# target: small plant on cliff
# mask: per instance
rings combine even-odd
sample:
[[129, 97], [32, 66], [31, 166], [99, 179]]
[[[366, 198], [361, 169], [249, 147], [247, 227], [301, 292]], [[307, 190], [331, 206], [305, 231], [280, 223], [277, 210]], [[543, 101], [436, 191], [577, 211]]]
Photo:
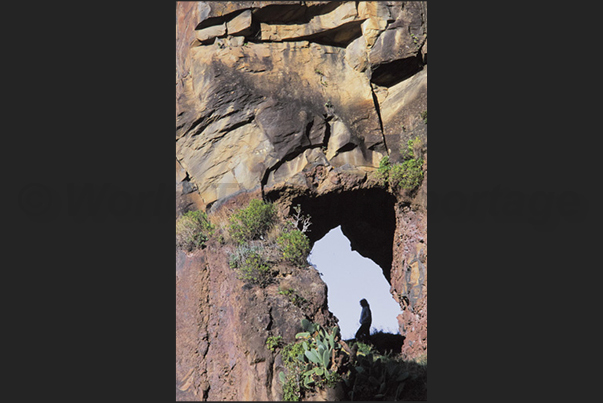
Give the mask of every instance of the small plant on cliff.
[[271, 269], [264, 257], [263, 248], [260, 246], [255, 246], [241, 245], [230, 255], [229, 264], [230, 267], [238, 270], [238, 278], [247, 282], [264, 287], [272, 281]]
[[298, 359], [304, 352], [303, 346], [299, 343], [291, 343], [284, 346], [282, 352], [282, 357], [283, 363], [286, 369], [286, 375], [284, 371], [279, 373], [279, 378], [283, 386], [283, 401], [300, 401], [302, 390], [301, 381], [301, 373], [305, 367], [305, 363], [300, 359]]
[[256, 199], [250, 201], [248, 206], [235, 212], [228, 222], [230, 222], [228, 230], [231, 237], [240, 244], [253, 240], [262, 239], [274, 224], [277, 218], [276, 209], [272, 203], [269, 203]]
[[334, 327], [329, 333], [319, 325], [310, 322], [306, 319], [302, 319], [302, 326], [304, 331], [296, 335], [297, 341], [284, 347], [283, 352], [283, 361], [288, 373], [280, 372], [279, 377], [283, 385], [284, 394], [283, 399], [287, 401], [297, 401], [306, 390], [313, 390], [317, 388], [332, 387], [341, 379], [334, 358], [341, 347], [336, 339], [338, 335], [338, 327]]
[[415, 159], [421, 155], [421, 149], [423, 146], [423, 142], [421, 138], [417, 137], [414, 139], [409, 139], [406, 144], [406, 147], [402, 146], [400, 149], [400, 154], [403, 160], [408, 160]]
[[286, 296], [291, 303], [300, 308], [308, 301], [303, 297], [301, 296], [296, 291], [292, 289], [284, 288], [279, 287], [279, 291], [278, 294]]
[[310, 239], [304, 234], [308, 231], [311, 224], [309, 215], [303, 215], [301, 212], [301, 206], [297, 205], [293, 209], [295, 213], [292, 215], [290, 220], [286, 222], [282, 231], [276, 240], [276, 242], [282, 254], [283, 259], [299, 267], [307, 266], [307, 259], [310, 252]]
[[266, 341], [266, 345], [268, 349], [274, 352], [277, 348], [281, 348], [282, 346], [282, 336], [278, 335], [279, 336], [269, 336]]
[[[349, 400], [402, 400], [425, 401], [427, 392], [426, 387], [427, 371], [426, 355], [420, 357], [418, 361], [404, 361], [399, 354], [394, 354], [390, 351], [382, 353], [373, 345], [354, 341], [351, 346], [357, 351], [344, 379], [347, 387]], [[372, 343], [379, 342], [373, 337], [380, 335], [372, 334]]]
[[304, 233], [312, 231], [309, 228], [311, 224], [311, 219], [310, 215], [305, 215], [301, 213], [301, 205], [297, 204], [293, 209], [295, 213], [292, 216], [292, 220], [290, 221], [295, 227], [299, 229]]
[[310, 242], [307, 236], [303, 232], [298, 229], [286, 229], [277, 239], [277, 243], [282, 255], [283, 259], [299, 267], [307, 266], [307, 259], [310, 252]]
[[386, 185], [388, 180], [389, 174], [389, 172], [391, 168], [390, 160], [388, 155], [386, 155], [381, 158], [378, 169], [377, 168], [376, 174], [377, 178], [382, 185]]
[[209, 220], [206, 213], [202, 211], [190, 211], [181, 215], [176, 221], [176, 245], [181, 248], [190, 251], [200, 247], [204, 247], [207, 241], [213, 232], [214, 227]]
[[329, 333], [318, 324], [311, 323], [302, 318], [302, 325], [305, 331], [297, 334], [295, 338], [303, 340], [304, 354], [310, 364], [302, 374], [303, 382], [304, 387], [310, 389], [314, 386], [321, 387], [333, 387], [339, 379], [333, 359], [335, 351], [341, 347], [335, 340], [339, 333], [339, 329], [336, 325]]
[[405, 369], [405, 365], [400, 359], [387, 355], [382, 355], [375, 351], [369, 346], [361, 346], [362, 343], [358, 343], [359, 347], [353, 367], [350, 373], [350, 377], [345, 379], [347, 385], [349, 389], [349, 397], [353, 400], [400, 400], [405, 386], [405, 382], [410, 375]]
[[377, 179], [384, 185], [388, 185], [393, 189], [402, 188], [411, 190], [419, 186], [423, 179], [423, 159], [415, 157], [415, 150], [421, 149], [421, 141], [417, 138], [412, 140], [408, 140], [406, 148], [399, 151], [403, 160], [401, 163], [397, 163], [391, 164], [388, 156], [384, 156], [381, 160], [378, 168], [376, 174]]
[[398, 164], [394, 164], [392, 167], [389, 180], [393, 187], [401, 187], [405, 189], [414, 189], [420, 184], [423, 178], [423, 173], [422, 171], [423, 159], [411, 159]]

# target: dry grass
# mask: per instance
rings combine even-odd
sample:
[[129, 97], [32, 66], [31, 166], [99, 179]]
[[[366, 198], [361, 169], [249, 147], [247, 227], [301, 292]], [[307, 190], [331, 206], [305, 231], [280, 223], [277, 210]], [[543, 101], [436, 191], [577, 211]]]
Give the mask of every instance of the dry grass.
[[423, 138], [421, 137], [417, 137], [414, 141], [412, 147], [415, 158], [421, 158], [423, 155], [425, 150], [424, 149], [426, 144], [425, 143]]
[[[228, 205], [224, 204], [208, 215], [211, 222], [215, 227], [214, 236], [221, 244], [238, 244], [231, 236], [229, 229], [231, 217], [242, 207], [237, 205]], [[284, 218], [279, 214], [275, 224], [268, 232], [261, 241], [250, 241], [249, 245], [261, 245], [263, 251], [262, 255], [268, 262], [275, 263], [280, 259], [280, 253], [277, 247], [276, 240], [282, 232]]]
[[229, 243], [233, 242], [229, 233], [228, 228], [230, 222], [230, 218], [236, 210], [234, 207], [224, 205], [215, 211], [209, 214], [209, 218], [211, 222], [215, 227], [215, 235], [219, 240], [221, 236], [222, 243]]
[[281, 220], [279, 219], [265, 235], [265, 239], [266, 243], [271, 244], [276, 244], [276, 241], [279, 236], [283, 233], [283, 225]]

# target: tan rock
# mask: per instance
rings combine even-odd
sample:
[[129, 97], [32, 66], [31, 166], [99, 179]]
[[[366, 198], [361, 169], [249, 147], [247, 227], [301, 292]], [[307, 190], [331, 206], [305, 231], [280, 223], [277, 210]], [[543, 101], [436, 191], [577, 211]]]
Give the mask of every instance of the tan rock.
[[329, 13], [315, 16], [306, 24], [271, 24], [261, 23], [261, 39], [265, 41], [278, 41], [289, 40], [297, 38], [302, 38], [319, 33], [334, 29], [349, 22], [358, 20], [358, 15], [356, 10], [356, 6], [354, 2], [346, 2]]
[[317, 30], [322, 29], [331, 29], [344, 24], [358, 19], [358, 15], [355, 2], [345, 2], [330, 13], [314, 16], [310, 21], [310, 25], [314, 26]]
[[[426, 139], [426, 127], [420, 114], [427, 110], [427, 66], [425, 66], [422, 71], [407, 79], [387, 89], [386, 95], [381, 103], [380, 101], [382, 122], [387, 144], [391, 149], [390, 158], [394, 161], [398, 158], [400, 146], [402, 148], [408, 139], [420, 137]], [[424, 158], [426, 161], [426, 154]]]
[[240, 14], [235, 17], [231, 20], [226, 23], [228, 35], [237, 36], [243, 36], [251, 33], [252, 15], [251, 10], [245, 10]]
[[276, 170], [271, 172], [268, 178], [266, 185], [267, 188], [273, 187], [280, 183], [286, 183], [292, 178], [296, 177], [292, 182], [306, 186], [305, 176], [295, 177], [301, 172], [313, 166], [320, 165], [329, 165], [329, 163], [320, 149], [308, 149], [302, 154], [290, 161], [285, 162]]
[[361, 18], [374, 18], [389, 22], [394, 20], [391, 15], [390, 10], [386, 2], [380, 1], [360, 1], [357, 8], [358, 16]]
[[426, 37], [421, 49], [422, 56], [424, 63], [426, 63], [427, 53], [427, 38]]
[[236, 51], [236, 50], [231, 48], [239, 47], [243, 45], [245, 41], [245, 37], [241, 36], [234, 37], [229, 36], [222, 38], [216, 38], [214, 43], [219, 47], [223, 48], [228, 47], [231, 53], [226, 58], [236, 60], [237, 57], [240, 57], [241, 54]]
[[362, 33], [368, 47], [372, 47], [375, 42], [377, 38], [385, 29], [387, 25], [387, 21], [382, 19], [374, 18], [369, 18], [361, 24]]
[[293, 38], [302, 37], [308, 35], [309, 29], [306, 33], [307, 24], [285, 25], [272, 25], [264, 23], [260, 23], [261, 35], [261, 41], [281, 41], [284, 39], [289, 39]]
[[409, 79], [403, 81], [387, 89], [387, 96], [381, 104], [381, 117], [384, 125], [388, 125], [392, 121], [411, 103], [427, 91], [427, 67]]
[[361, 24], [362, 33], [366, 40], [366, 43], [369, 48], [373, 46], [377, 37], [385, 30], [389, 22], [394, 21], [388, 7], [384, 2], [374, 1], [363, 1], [358, 3], [358, 14], [360, 18], [365, 18], [366, 20]]
[[339, 167], [348, 164], [359, 169], [366, 170], [365, 168], [371, 168], [367, 171], [371, 171], [378, 167], [379, 162], [383, 155], [381, 153], [369, 150], [364, 151], [357, 147], [349, 151], [339, 153], [329, 160], [330, 164], [335, 167]]
[[263, 163], [269, 153], [273, 148], [262, 130], [256, 124], [246, 124], [228, 132], [227, 137], [224, 133], [225, 119], [215, 123], [213, 128], [209, 128], [207, 136], [196, 136], [190, 139], [188, 144], [183, 144], [181, 151], [181, 157], [196, 184], [203, 199], [209, 203], [221, 198], [227, 197], [243, 189], [251, 189], [260, 186], [264, 171]]
[[353, 41], [346, 47], [345, 58], [346, 62], [356, 71], [363, 72], [367, 69], [368, 65], [368, 57], [366, 37], [362, 36]]
[[343, 122], [339, 120], [335, 120], [331, 126], [331, 134], [328, 145], [326, 157], [330, 160], [343, 148], [348, 145], [354, 147], [356, 146], [355, 142], [352, 142], [352, 135], [350, 131], [347, 126]]
[[376, 65], [381, 64], [409, 57], [416, 54], [418, 50], [414, 44], [413, 39], [405, 28], [399, 28], [394, 30], [387, 30], [380, 35], [369, 53], [369, 63]]
[[[307, 42], [267, 43], [235, 47], [231, 46], [235, 38], [218, 38], [214, 44], [192, 49], [191, 57], [194, 95], [191, 102], [206, 118], [198, 116], [193, 119], [207, 123], [197, 125], [199, 133], [181, 131], [176, 144], [178, 158], [187, 169], [205, 202], [209, 203], [242, 190], [257, 188], [266, 170], [270, 170], [278, 161], [304, 152], [306, 148], [321, 145], [327, 133], [325, 113], [337, 114], [337, 119], [333, 120], [328, 148], [328, 159], [332, 159], [338, 153], [362, 145], [365, 150], [384, 141], [374, 106], [371, 87], [366, 75], [352, 68], [345, 60], [346, 49]], [[335, 160], [336, 164], [355, 163], [364, 167], [374, 167], [379, 164], [372, 152], [357, 152]], [[278, 176], [271, 176], [285, 183], [302, 169], [281, 169]]]
[[222, 24], [218, 25], [212, 26], [196, 31], [196, 38], [201, 42], [205, 42], [217, 37], [225, 36], [227, 31], [226, 30], [226, 24]]

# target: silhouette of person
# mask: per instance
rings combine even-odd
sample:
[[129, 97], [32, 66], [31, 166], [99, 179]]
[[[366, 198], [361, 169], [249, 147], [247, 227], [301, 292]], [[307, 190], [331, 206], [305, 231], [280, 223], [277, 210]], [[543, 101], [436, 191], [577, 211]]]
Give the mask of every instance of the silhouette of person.
[[370, 337], [370, 328], [372, 321], [372, 317], [370, 308], [368, 303], [366, 299], [360, 300], [360, 304], [362, 308], [360, 319], [360, 327], [356, 333], [355, 338], [358, 341], [367, 341]]

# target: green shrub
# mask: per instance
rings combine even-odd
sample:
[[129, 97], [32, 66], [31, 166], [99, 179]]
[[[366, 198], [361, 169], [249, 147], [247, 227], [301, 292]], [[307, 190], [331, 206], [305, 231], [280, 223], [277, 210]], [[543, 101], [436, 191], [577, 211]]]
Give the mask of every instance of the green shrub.
[[279, 336], [269, 336], [266, 341], [266, 345], [269, 350], [274, 351], [278, 348], [282, 347], [282, 336], [278, 335]]
[[393, 189], [402, 188], [411, 190], [420, 185], [423, 179], [423, 171], [422, 166], [424, 162], [422, 158], [416, 158], [415, 153], [415, 149], [420, 148], [422, 143], [419, 138], [408, 140], [406, 148], [400, 149], [400, 155], [404, 162], [391, 164], [388, 155], [382, 157], [376, 173], [376, 177], [382, 185], [388, 185]]
[[278, 377], [283, 385], [283, 401], [299, 401], [301, 397], [301, 373], [306, 365], [301, 357], [303, 356], [304, 350], [301, 343], [291, 343], [284, 346], [282, 350], [282, 355], [283, 363], [288, 373], [280, 372]]
[[230, 218], [228, 230], [231, 237], [240, 244], [253, 240], [262, 239], [274, 224], [277, 218], [276, 209], [272, 203], [268, 203], [255, 199], [250, 202], [248, 206], [239, 210]]
[[260, 246], [255, 246], [241, 245], [230, 255], [229, 262], [230, 267], [238, 270], [238, 278], [240, 279], [256, 285], [265, 286], [272, 281], [271, 270], [264, 256], [264, 248]]
[[349, 378], [346, 379], [346, 383], [349, 389], [349, 397], [353, 400], [360, 400], [368, 398], [372, 398], [376, 400], [385, 400], [384, 397], [394, 397], [389, 400], [399, 400], [401, 390], [403, 387], [403, 381], [409, 376], [403, 372], [403, 367], [387, 356], [382, 356], [370, 345], [360, 342], [356, 342], [357, 352]]
[[352, 400], [404, 400], [421, 401], [426, 400], [426, 358], [423, 358], [422, 363], [410, 361], [406, 363], [400, 356], [389, 353], [382, 354], [369, 344], [356, 342], [357, 352], [349, 373], [344, 379], [348, 388], [348, 397]]
[[209, 238], [213, 232], [214, 227], [209, 220], [206, 213], [202, 211], [190, 211], [181, 215], [176, 221], [176, 245], [181, 248], [190, 251], [200, 247], [204, 247]]
[[301, 267], [307, 264], [307, 258], [310, 252], [310, 242], [308, 237], [303, 232], [298, 229], [290, 229], [288, 228], [277, 237], [277, 243], [282, 255], [283, 259]]
[[419, 149], [422, 144], [422, 140], [418, 137], [414, 139], [409, 139], [406, 144], [406, 147], [401, 146], [400, 151], [400, 155], [403, 160], [408, 160], [416, 158], [418, 156], [415, 148]]
[[388, 180], [389, 175], [389, 171], [391, 167], [390, 165], [389, 156], [386, 155], [381, 158], [378, 169], [376, 174], [379, 181], [382, 185], [386, 185]]
[[298, 401], [306, 390], [312, 390], [316, 388], [333, 387], [341, 378], [334, 364], [333, 357], [341, 348], [339, 342], [335, 341], [339, 331], [338, 327], [334, 327], [329, 333], [319, 325], [311, 322], [306, 319], [302, 319], [303, 332], [298, 333], [295, 338], [299, 340], [284, 347], [282, 355], [284, 365], [287, 370], [287, 375], [283, 372], [279, 373], [279, 377], [283, 385], [284, 401]]
[[279, 286], [279, 292], [277, 292], [281, 295], [285, 295], [289, 300], [292, 303], [296, 306], [300, 308], [308, 301], [303, 297], [301, 296], [295, 290], [286, 288], [282, 290]]
[[423, 178], [423, 173], [422, 169], [423, 161], [422, 159], [410, 159], [399, 164], [395, 164], [392, 166], [390, 171], [389, 180], [393, 187], [401, 187], [405, 189], [413, 189], [419, 185]]
[[340, 329], [336, 326], [329, 333], [318, 324], [312, 323], [306, 319], [302, 319], [302, 323], [305, 331], [296, 334], [296, 339], [302, 339], [302, 345], [304, 349], [304, 357], [308, 360], [308, 364], [302, 374], [303, 382], [303, 386], [307, 389], [311, 389], [314, 387], [333, 387], [341, 378], [334, 368], [333, 353], [341, 348], [339, 344], [335, 340]]
[[350, 389], [350, 398], [354, 400], [371, 400], [375, 399], [384, 400], [400, 400], [405, 386], [405, 381], [409, 378], [410, 374], [405, 368], [404, 364], [401, 360], [387, 356], [383, 356], [373, 352], [362, 355], [358, 354], [354, 366], [354, 376], [349, 378], [348, 385]]

